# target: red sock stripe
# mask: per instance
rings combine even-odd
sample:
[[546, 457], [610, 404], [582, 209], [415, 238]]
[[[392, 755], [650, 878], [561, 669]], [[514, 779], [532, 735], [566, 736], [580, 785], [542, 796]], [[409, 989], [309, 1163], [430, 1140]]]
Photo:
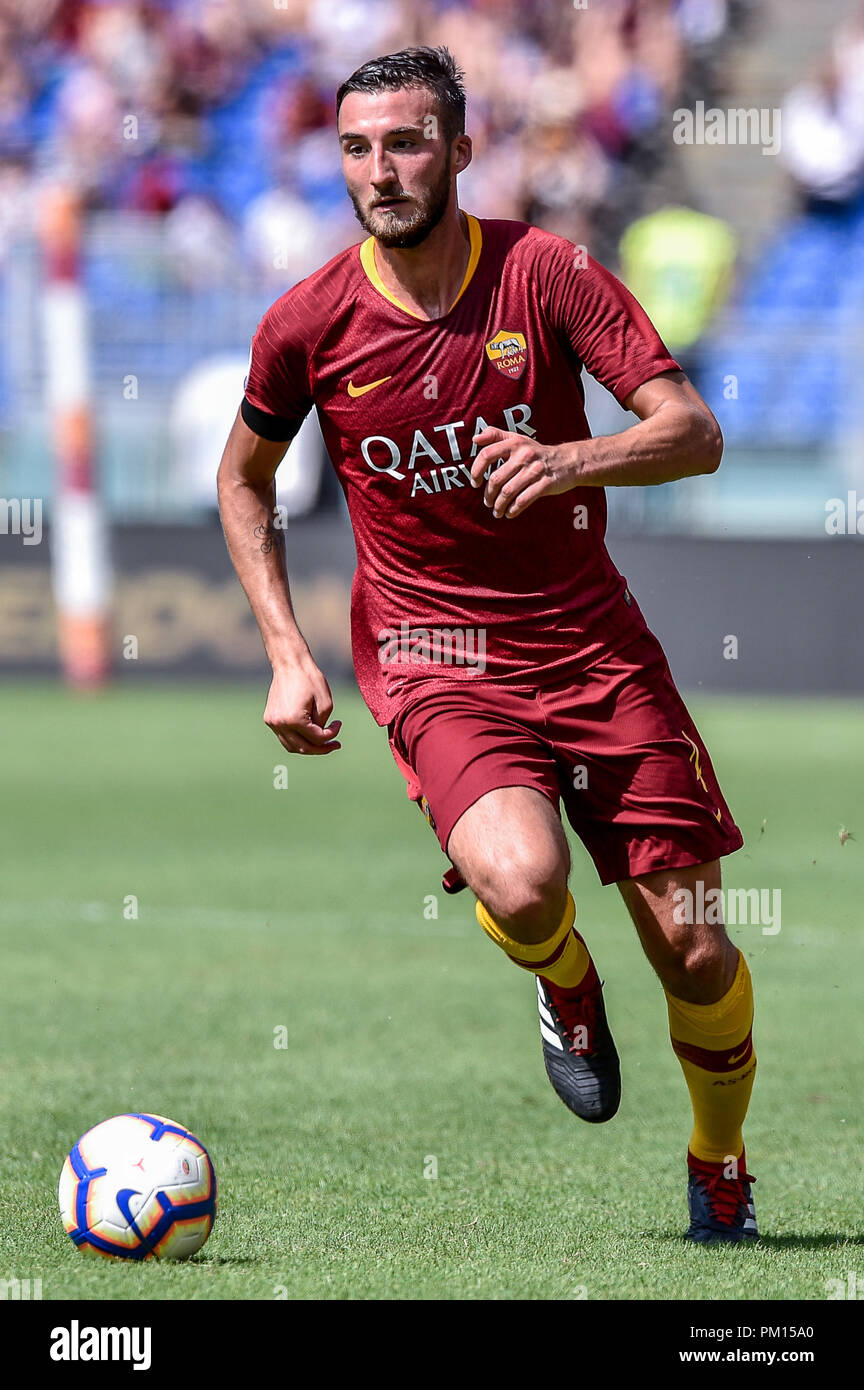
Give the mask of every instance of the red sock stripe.
[[[687, 1147], [687, 1165], [690, 1172], [700, 1173], [707, 1176], [713, 1176], [717, 1174], [723, 1174], [728, 1165], [727, 1160], [714, 1162], [697, 1158]], [[746, 1152], [743, 1148], [737, 1159], [737, 1176], [747, 1178], [746, 1171]], [[748, 1181], [756, 1181], [752, 1177]]]
[[507, 952], [513, 962], [525, 969], [533, 972], [537, 972], [555, 963], [562, 955], [570, 939], [571, 934], [569, 930], [553, 953], [545, 959], [537, 961], [526, 961]]
[[709, 1072], [730, 1072], [740, 1069], [751, 1059], [753, 1053], [752, 1030], [744, 1040], [731, 1048], [717, 1051], [703, 1048], [671, 1038], [672, 1046], [677, 1056], [684, 1059]]

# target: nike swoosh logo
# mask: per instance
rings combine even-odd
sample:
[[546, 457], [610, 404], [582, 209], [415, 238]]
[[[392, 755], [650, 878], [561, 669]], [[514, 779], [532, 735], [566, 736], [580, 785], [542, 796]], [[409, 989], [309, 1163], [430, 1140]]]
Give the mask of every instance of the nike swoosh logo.
[[131, 1228], [138, 1237], [142, 1238], [137, 1226], [135, 1218], [130, 1208], [130, 1198], [134, 1195], [140, 1195], [140, 1191], [133, 1189], [122, 1189], [117, 1192], [115, 1200], [120, 1211], [129, 1224]]
[[350, 379], [347, 388], [348, 394], [352, 397], [359, 397], [381, 385], [393, 378], [392, 375], [380, 379], [374, 382], [361, 386], [354, 386]]
[[747, 1055], [748, 1049], [745, 1047], [738, 1056], [734, 1056], [730, 1055], [727, 1060], [727, 1064], [731, 1066], [739, 1062]]

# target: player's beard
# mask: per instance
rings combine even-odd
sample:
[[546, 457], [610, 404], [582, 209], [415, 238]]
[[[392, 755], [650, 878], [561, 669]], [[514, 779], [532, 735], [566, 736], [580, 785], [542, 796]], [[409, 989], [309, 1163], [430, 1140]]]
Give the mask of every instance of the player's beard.
[[406, 215], [403, 210], [407, 205], [399, 204], [393, 209], [370, 208], [365, 214], [357, 196], [350, 194], [356, 216], [366, 232], [372, 235], [384, 246], [390, 248], [408, 249], [420, 245], [441, 221], [449, 203], [451, 183], [451, 155], [449, 149], [441, 174], [433, 186], [414, 196], [414, 205]]

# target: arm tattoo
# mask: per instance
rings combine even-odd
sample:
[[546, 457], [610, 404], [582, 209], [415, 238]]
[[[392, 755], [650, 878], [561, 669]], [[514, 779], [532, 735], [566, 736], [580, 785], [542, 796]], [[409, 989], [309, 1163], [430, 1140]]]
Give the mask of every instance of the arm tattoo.
[[253, 534], [260, 542], [260, 551], [264, 554], [270, 554], [275, 544], [281, 548], [284, 554], [284, 532], [274, 526], [273, 521], [269, 520], [256, 526], [253, 530]]

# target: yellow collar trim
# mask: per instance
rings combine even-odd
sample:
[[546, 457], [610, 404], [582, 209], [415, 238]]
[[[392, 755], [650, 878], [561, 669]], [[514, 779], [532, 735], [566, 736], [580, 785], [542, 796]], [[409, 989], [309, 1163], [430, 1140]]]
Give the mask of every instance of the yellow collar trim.
[[[434, 322], [438, 320], [427, 320], [402, 303], [383, 283], [375, 261], [375, 237], [370, 235], [360, 246], [360, 258], [363, 269], [372, 285], [380, 294], [397, 307], [414, 318], [422, 322]], [[462, 284], [456, 297], [446, 313], [450, 313], [464, 294], [476, 270], [482, 249], [482, 232], [479, 221], [471, 214], [465, 213], [469, 231], [469, 258]]]

